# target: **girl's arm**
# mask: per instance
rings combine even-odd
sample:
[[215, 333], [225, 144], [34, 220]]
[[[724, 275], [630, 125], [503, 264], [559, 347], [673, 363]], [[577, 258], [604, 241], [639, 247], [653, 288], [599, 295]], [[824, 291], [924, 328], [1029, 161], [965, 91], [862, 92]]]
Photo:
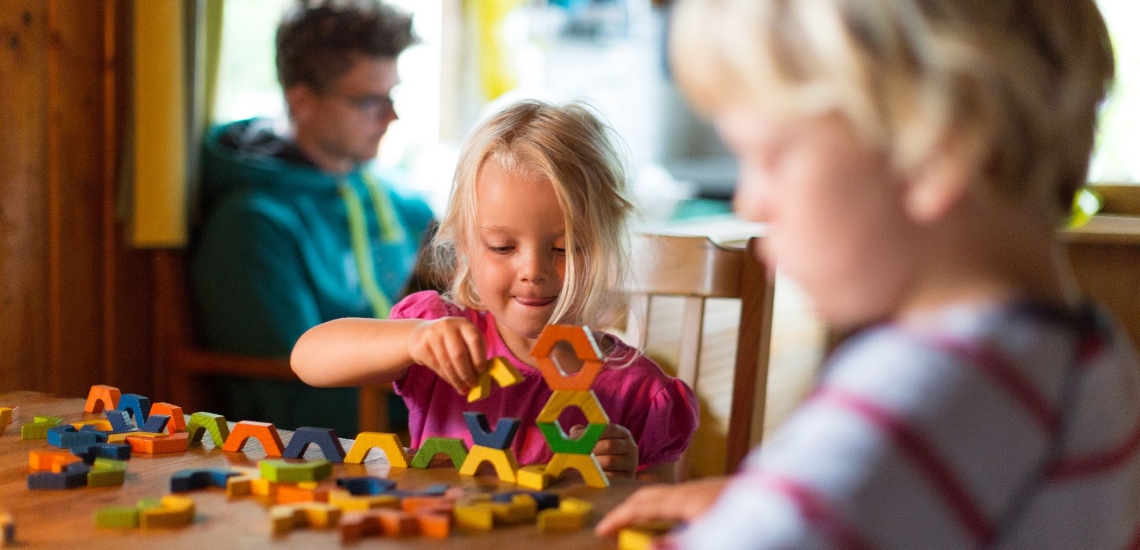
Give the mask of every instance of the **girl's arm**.
[[638, 480], [665, 483], [676, 483], [678, 478], [677, 471], [677, 462], [664, 462], [648, 468], [638, 473], [637, 476]]
[[291, 365], [295, 373], [306, 383], [318, 387], [332, 387], [384, 383], [400, 379], [412, 364], [421, 364], [431, 369], [461, 393], [466, 393], [484, 369], [485, 347], [482, 334], [469, 320], [459, 317], [445, 317], [428, 321], [416, 319], [386, 320], [351, 318], [333, 320], [309, 329], [295, 344], [291, 357]]

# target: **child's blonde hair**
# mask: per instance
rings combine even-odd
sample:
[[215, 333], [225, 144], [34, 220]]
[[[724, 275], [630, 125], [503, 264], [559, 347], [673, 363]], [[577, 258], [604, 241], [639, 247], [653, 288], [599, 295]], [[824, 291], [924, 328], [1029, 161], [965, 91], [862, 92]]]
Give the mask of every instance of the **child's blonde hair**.
[[1097, 109], [1114, 77], [1114, 62], [1108, 33], [1094, 0], [688, 0], [675, 9], [671, 57], [679, 83], [698, 107], [707, 111], [730, 104], [750, 104], [808, 115], [838, 110], [874, 146], [884, 151], [904, 174], [919, 168], [938, 148], [950, 143], [965, 146], [978, 178], [1014, 196], [1040, 199], [1056, 219], [1068, 212], [1075, 192], [1086, 182], [1090, 152], [1094, 144]]
[[466, 307], [485, 309], [472, 282], [469, 265], [463, 253], [473, 245], [478, 220], [476, 188], [478, 174], [487, 161], [494, 160], [508, 174], [545, 180], [551, 183], [563, 211], [566, 230], [566, 274], [559, 302], [549, 323], [594, 324], [607, 320], [623, 303], [621, 289], [625, 279], [628, 249], [626, 223], [634, 207], [626, 197], [626, 170], [611, 130], [583, 104], [575, 103], [557, 106], [538, 101], [528, 100], [511, 105], [477, 127], [468, 138], [460, 154], [448, 211], [441, 224], [433, 245], [438, 258], [455, 269], [449, 298]]

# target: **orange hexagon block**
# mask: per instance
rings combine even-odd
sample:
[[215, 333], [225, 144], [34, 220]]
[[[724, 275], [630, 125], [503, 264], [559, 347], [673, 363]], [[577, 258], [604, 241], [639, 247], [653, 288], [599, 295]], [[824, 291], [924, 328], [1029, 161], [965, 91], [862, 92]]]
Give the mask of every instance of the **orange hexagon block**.
[[[532, 356], [536, 358], [538, 367], [551, 390], [574, 390], [581, 391], [588, 390], [602, 367], [602, 353], [590, 329], [584, 326], [564, 325], [549, 325], [543, 330], [532, 351]], [[584, 362], [579, 372], [572, 375], [565, 374], [550, 356], [555, 345], [560, 342], [566, 342], [573, 348], [577, 358]]]

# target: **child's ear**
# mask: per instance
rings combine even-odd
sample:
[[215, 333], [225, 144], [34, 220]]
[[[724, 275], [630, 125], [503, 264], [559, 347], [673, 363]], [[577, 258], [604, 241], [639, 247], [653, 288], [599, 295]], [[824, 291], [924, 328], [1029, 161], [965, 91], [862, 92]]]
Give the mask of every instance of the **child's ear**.
[[285, 91], [285, 97], [290, 115], [295, 122], [303, 122], [310, 116], [316, 95], [310, 87], [306, 84], [295, 84]]
[[906, 181], [905, 206], [909, 218], [916, 223], [923, 224], [939, 220], [957, 206], [965, 197], [976, 176], [974, 148], [965, 145], [964, 141], [955, 136], [944, 139], [941, 145], [935, 147], [925, 161], [912, 171]]

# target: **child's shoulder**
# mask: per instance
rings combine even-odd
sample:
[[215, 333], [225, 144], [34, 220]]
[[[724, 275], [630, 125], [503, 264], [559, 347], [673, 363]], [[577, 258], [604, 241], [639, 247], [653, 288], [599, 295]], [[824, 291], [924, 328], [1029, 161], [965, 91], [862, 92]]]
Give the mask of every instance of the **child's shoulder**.
[[604, 337], [608, 347], [606, 364], [607, 368], [602, 371], [606, 377], [623, 380], [627, 383], [635, 381], [657, 388], [672, 385], [680, 381], [668, 374], [654, 361], [639, 350], [627, 344], [617, 337], [605, 332]]
[[391, 309], [389, 319], [416, 319], [431, 320], [446, 317], [467, 317], [474, 320], [479, 316], [479, 312], [455, 303], [433, 290], [427, 290], [408, 295]]

